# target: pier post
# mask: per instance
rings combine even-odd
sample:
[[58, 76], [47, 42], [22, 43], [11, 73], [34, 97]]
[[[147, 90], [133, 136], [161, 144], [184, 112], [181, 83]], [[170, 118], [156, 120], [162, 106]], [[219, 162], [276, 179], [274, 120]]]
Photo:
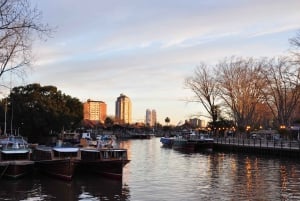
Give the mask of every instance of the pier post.
[[260, 140], [260, 148], [261, 146], [261, 138]]

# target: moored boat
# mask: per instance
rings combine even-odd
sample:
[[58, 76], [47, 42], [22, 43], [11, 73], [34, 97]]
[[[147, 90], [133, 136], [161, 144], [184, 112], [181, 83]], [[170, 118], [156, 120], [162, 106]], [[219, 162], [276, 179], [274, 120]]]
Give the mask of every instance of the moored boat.
[[202, 150], [213, 149], [214, 141], [215, 140], [208, 135], [206, 134], [200, 134], [196, 140], [197, 141], [196, 146], [196, 150]]
[[0, 179], [2, 176], [5, 177], [13, 178], [15, 179], [23, 176], [31, 172], [33, 168], [34, 162], [30, 160], [31, 149], [28, 146], [28, 144], [26, 140], [21, 136], [9, 136], [1, 139], [0, 160]]
[[33, 159], [38, 170], [49, 175], [65, 180], [70, 180], [73, 178], [76, 164], [75, 161], [79, 156], [79, 148], [75, 147], [65, 147], [61, 146], [53, 147], [42, 146], [38, 146], [34, 149], [33, 154]]
[[188, 131], [190, 132], [184, 132], [180, 135], [175, 137], [173, 142], [173, 146], [172, 146], [174, 149], [190, 151], [196, 151], [200, 150], [213, 149], [214, 139], [209, 137], [207, 134], [202, 134], [204, 133], [197, 134], [193, 131]]
[[87, 173], [95, 173], [104, 176], [117, 179], [122, 179], [123, 173], [123, 168], [126, 164], [130, 162], [127, 153], [127, 149], [123, 149], [115, 148], [111, 145], [116, 143], [110, 141], [114, 139], [106, 136], [104, 139], [104, 141], [98, 140], [98, 144], [97, 147], [84, 147], [80, 149], [80, 158], [77, 162], [76, 171], [82, 174]]
[[117, 179], [122, 179], [123, 173], [123, 167], [131, 160], [128, 160], [127, 155], [127, 150], [125, 149], [104, 148], [100, 149], [92, 148], [83, 148], [80, 150], [81, 154], [81, 158], [78, 162], [78, 167], [77, 165], [78, 170], [80, 173], [89, 172], [95, 173], [104, 176]]
[[150, 139], [154, 137], [155, 137], [154, 133], [137, 132], [129, 132], [130, 138], [133, 139]]
[[174, 137], [162, 137], [161, 136], [160, 141], [164, 147], [170, 147], [170, 149], [173, 145], [174, 141]]

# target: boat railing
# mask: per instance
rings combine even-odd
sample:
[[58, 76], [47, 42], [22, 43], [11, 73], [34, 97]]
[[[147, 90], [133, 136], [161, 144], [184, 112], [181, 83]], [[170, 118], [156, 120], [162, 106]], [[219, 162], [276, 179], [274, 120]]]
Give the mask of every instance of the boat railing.
[[25, 141], [22, 137], [18, 136], [10, 136], [7, 140], [5, 144], [4, 145], [3, 147], [2, 145], [2, 150], [13, 150], [28, 149], [28, 145], [27, 141]]
[[192, 133], [190, 134], [186, 134], [178, 135], [174, 138], [177, 140], [203, 140], [208, 139], [212, 140], [214, 138], [212, 138], [207, 134], [200, 133], [198, 134]]
[[128, 158], [127, 159], [127, 154], [126, 150], [116, 149], [107, 149], [103, 150], [100, 150], [100, 157], [105, 160], [105, 159], [110, 160], [127, 160]]

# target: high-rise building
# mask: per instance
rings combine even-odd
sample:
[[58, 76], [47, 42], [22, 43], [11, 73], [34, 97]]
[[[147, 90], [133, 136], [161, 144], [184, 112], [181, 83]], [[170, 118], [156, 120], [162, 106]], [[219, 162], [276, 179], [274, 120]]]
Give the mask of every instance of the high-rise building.
[[130, 124], [132, 120], [132, 106], [130, 98], [124, 95], [125, 94], [119, 94], [121, 95], [117, 98], [116, 102], [115, 117], [115, 121], [121, 124]]
[[157, 122], [156, 110], [153, 109], [152, 112], [152, 126], [155, 126]]
[[192, 118], [194, 119], [190, 119], [189, 122], [193, 127], [199, 128], [203, 128], [207, 126], [205, 121], [203, 120], [201, 120], [197, 118]]
[[146, 111], [146, 119], [145, 121], [146, 125], [153, 126], [155, 125], [157, 120], [156, 119], [156, 111], [154, 110], [150, 111], [152, 110], [148, 109]]
[[105, 102], [101, 101], [95, 101], [88, 99], [87, 102], [83, 103], [83, 112], [84, 120], [98, 121], [102, 123], [104, 123], [105, 120], [107, 116], [107, 106]]
[[152, 113], [150, 109], [147, 109], [146, 112], [146, 120], [145, 121], [146, 125], [147, 125], [151, 126], [152, 122]]

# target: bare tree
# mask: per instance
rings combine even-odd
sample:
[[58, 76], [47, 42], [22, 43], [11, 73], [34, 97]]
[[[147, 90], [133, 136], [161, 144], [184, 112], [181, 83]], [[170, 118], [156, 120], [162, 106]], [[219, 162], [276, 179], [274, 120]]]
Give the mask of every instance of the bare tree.
[[257, 104], [261, 101], [261, 97], [260, 92], [263, 85], [263, 81], [260, 76], [261, 66], [261, 61], [255, 60], [251, 58], [246, 59], [242, 58], [231, 57], [230, 59], [225, 59], [217, 65], [219, 72], [218, 79], [221, 97], [227, 107], [231, 110], [233, 118], [237, 124], [240, 129], [245, 129], [249, 125], [253, 125], [254, 121], [254, 117], [255, 111]]
[[300, 48], [300, 31], [298, 31], [295, 37], [294, 37], [290, 39], [289, 40], [290, 43], [292, 47], [292, 53], [296, 58], [296, 62], [298, 62], [299, 64], [300, 60], [300, 50], [299, 52]]
[[298, 64], [292, 63], [290, 58], [284, 57], [277, 58], [272, 58], [267, 62], [263, 72], [264, 76], [264, 79], [267, 83], [265, 87], [262, 91], [266, 102], [271, 110], [274, 116], [277, 121], [277, 124], [290, 125], [291, 121], [293, 117], [293, 114], [300, 99], [300, 69]]
[[219, 90], [215, 79], [211, 72], [209, 70], [207, 65], [203, 63], [202, 62], [195, 70], [194, 75], [187, 78], [186, 78], [185, 82], [185, 86], [194, 92], [195, 96], [195, 99], [191, 101], [193, 101], [200, 102], [204, 107], [210, 116], [213, 122], [213, 126], [215, 124], [218, 118], [218, 109], [219, 107], [216, 102], [219, 94]]
[[46, 35], [50, 33], [49, 25], [40, 24], [41, 14], [36, 8], [32, 8], [29, 0], [0, 0], [0, 78], [5, 73], [9, 71], [14, 71], [21, 70], [23, 66], [29, 64], [30, 62], [32, 40], [34, 35], [41, 36]]

